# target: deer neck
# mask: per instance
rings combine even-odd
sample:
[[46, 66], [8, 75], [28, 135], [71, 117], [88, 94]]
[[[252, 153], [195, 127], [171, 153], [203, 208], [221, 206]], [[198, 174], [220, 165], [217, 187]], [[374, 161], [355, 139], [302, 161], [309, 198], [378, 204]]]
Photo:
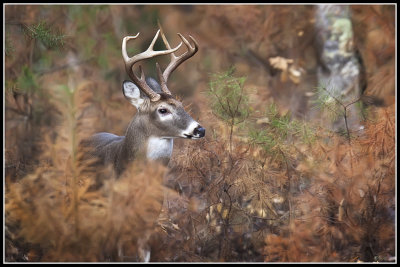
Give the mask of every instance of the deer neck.
[[146, 122], [146, 118], [142, 118], [139, 116], [135, 116], [131, 122], [128, 128], [126, 133], [123, 147], [124, 151], [123, 153], [128, 161], [132, 161], [140, 154], [145, 155], [147, 159], [152, 160], [158, 160], [164, 163], [164, 164], [168, 164], [170, 158], [172, 154], [173, 146], [173, 138], [164, 138], [153, 135], [148, 127]]

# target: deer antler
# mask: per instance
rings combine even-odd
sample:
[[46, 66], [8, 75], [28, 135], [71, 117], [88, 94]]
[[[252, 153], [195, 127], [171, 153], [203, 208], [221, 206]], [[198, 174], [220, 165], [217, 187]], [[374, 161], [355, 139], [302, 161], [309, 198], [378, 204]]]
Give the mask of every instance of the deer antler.
[[[182, 42], [176, 47], [172, 49], [168, 46], [168, 50], [154, 51], [153, 47], [159, 35], [160, 30], [158, 30], [150, 45], [147, 50], [143, 52], [132, 57], [129, 57], [127, 53], [126, 46], [127, 41], [138, 38], [139, 33], [135, 36], [127, 36], [123, 38], [122, 45], [122, 53], [125, 64], [126, 71], [130, 77], [145, 94], [149, 97], [151, 101], [157, 101], [160, 99], [160, 95], [152, 90], [148, 85], [145, 80], [145, 76], [143, 71], [140, 65], [139, 66], [140, 73], [140, 78], [136, 76], [133, 70], [133, 65], [139, 61], [157, 56], [162, 55], [170, 54], [175, 52], [179, 49], [182, 44]], [[164, 83], [160, 80], [161, 84]], [[165, 80], [164, 76], [162, 80]]]
[[[170, 94], [171, 94], [167, 86], [167, 82], [170, 75], [179, 65], [194, 55], [198, 50], [198, 46], [199, 46], [197, 42], [193, 37], [189, 35], [190, 39], [194, 42], [194, 47], [192, 47], [190, 43], [179, 33], [178, 34], [178, 35], [185, 44], [187, 48], [187, 51], [183, 54], [178, 57], [174, 54], [175, 51], [171, 53], [171, 60], [169, 64], [162, 75], [161, 74], [161, 70], [158, 64], [157, 63], [157, 68], [159, 79], [161, 84], [161, 88], [165, 93]], [[171, 48], [167, 40], [161, 27], [160, 27], [162, 39], [167, 49], [171, 50]]]

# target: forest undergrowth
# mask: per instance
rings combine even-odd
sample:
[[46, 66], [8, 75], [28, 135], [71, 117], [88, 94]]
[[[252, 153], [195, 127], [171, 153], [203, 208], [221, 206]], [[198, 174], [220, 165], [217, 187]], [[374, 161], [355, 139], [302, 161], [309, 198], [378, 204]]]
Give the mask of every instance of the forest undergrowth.
[[243, 77], [236, 78], [232, 69], [211, 78], [209, 95], [215, 123], [206, 139], [186, 143], [176, 151], [168, 169], [138, 160], [121, 178], [116, 179], [111, 169], [99, 170], [92, 167], [91, 163], [80, 160], [84, 152], [79, 145], [80, 140], [89, 135], [93, 119], [93, 95], [90, 84], [84, 83], [73, 89], [63, 85], [56, 89], [52, 100], [63, 123], [56, 128], [57, 136], [53, 133], [45, 134], [39, 166], [16, 183], [7, 182], [6, 195], [6, 256], [11, 261], [136, 261], [138, 244], [143, 239], [148, 240], [152, 261], [286, 261], [290, 262], [311, 261], [387, 261], [394, 255], [395, 167], [395, 124], [394, 107], [380, 108], [369, 115], [362, 132], [352, 134], [350, 140], [344, 135], [281, 114], [273, 103], [261, 114], [253, 112], [246, 96]]

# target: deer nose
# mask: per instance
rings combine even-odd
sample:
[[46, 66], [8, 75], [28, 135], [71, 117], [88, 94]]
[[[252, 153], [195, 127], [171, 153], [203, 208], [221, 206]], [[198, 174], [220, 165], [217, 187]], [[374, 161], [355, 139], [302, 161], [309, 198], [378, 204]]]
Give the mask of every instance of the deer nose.
[[194, 129], [193, 134], [198, 136], [199, 137], [204, 137], [205, 135], [205, 128], [204, 128], [199, 125], [199, 126]]

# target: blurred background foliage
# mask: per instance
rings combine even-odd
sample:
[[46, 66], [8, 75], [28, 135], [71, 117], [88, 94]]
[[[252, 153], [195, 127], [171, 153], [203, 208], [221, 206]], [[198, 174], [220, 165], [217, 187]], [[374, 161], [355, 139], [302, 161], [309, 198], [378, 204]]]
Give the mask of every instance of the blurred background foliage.
[[[347, 130], [344, 134], [331, 128], [331, 117], [344, 119], [343, 107], [349, 104], [331, 95], [322, 95], [316, 71], [322, 65], [316, 32], [315, 5], [20, 5], [5, 4], [4, 46], [5, 159], [6, 261], [136, 261], [141, 232], [146, 234], [155, 261], [394, 261], [394, 177], [395, 33], [395, 5], [350, 5], [354, 47], [363, 73], [358, 82], [362, 88], [359, 102], [369, 108], [357, 131]], [[158, 28], [160, 22], [171, 46], [179, 44], [178, 32], [185, 36], [192, 35], [200, 45], [199, 52], [172, 75], [168, 88], [181, 98], [192, 114], [207, 130], [207, 138], [197, 141], [177, 140], [169, 170], [139, 164], [130, 171], [137, 175], [107, 182], [97, 191], [90, 191], [91, 183], [79, 161], [78, 142], [93, 133], [103, 131], [122, 135], [136, 110], [122, 97], [121, 84], [127, 77], [121, 55], [121, 40], [125, 35], [141, 35], [127, 47], [130, 55], [146, 50]], [[169, 56], [143, 61], [145, 75], [156, 77], [155, 63], [168, 64]], [[169, 190], [171, 199], [165, 200], [162, 215], [157, 219], [162, 190]], [[107, 170], [95, 176], [104, 180], [112, 176]], [[155, 50], [164, 49], [162, 41], [157, 40]], [[320, 107], [334, 108], [323, 115]], [[163, 176], [165, 189], [160, 190], [160, 180]], [[136, 194], [142, 190], [148, 194]]]

